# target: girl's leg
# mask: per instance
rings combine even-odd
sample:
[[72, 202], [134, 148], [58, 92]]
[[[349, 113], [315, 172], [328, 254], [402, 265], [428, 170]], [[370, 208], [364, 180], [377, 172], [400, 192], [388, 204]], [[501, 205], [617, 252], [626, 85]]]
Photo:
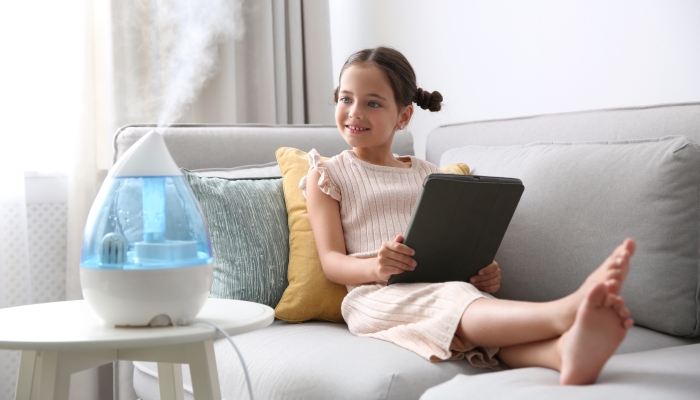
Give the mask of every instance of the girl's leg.
[[461, 340], [477, 345], [487, 347], [503, 347], [535, 342], [555, 338], [568, 331], [574, 322], [579, 307], [586, 296], [594, 286], [603, 283], [607, 285], [607, 291], [614, 295], [618, 295], [623, 281], [629, 270], [629, 260], [635, 249], [635, 242], [628, 238], [591, 274], [577, 291], [564, 298], [550, 302], [538, 303], [490, 299], [480, 299], [473, 302], [466, 310], [457, 329], [456, 334]]
[[558, 337], [568, 330], [573, 322], [568, 322], [570, 313], [565, 305], [558, 301], [536, 303], [483, 298], [475, 301], [466, 309], [455, 334], [465, 342], [484, 347], [502, 347], [535, 342]]
[[608, 286], [601, 283], [592, 288], [578, 309], [574, 323], [570, 329], [558, 338], [504, 347], [499, 350], [499, 356], [502, 361], [513, 368], [536, 366], [541, 366], [561, 371], [560, 384], [571, 385], [589, 384], [594, 383], [603, 367], [625, 337], [627, 331], [633, 323], [621, 297], [610, 292]]
[[560, 337], [556, 338], [541, 341], [510, 346], [500, 348], [498, 354], [498, 358], [511, 368], [521, 368], [537, 366], [561, 371], [562, 360], [558, 345]]

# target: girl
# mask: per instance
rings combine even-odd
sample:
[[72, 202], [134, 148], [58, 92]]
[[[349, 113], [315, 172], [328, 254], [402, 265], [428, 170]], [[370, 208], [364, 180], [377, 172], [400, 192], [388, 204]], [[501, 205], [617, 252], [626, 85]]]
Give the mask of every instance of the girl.
[[350, 56], [341, 70], [339, 85], [335, 92], [337, 127], [352, 148], [324, 162], [315, 150], [309, 151], [310, 171], [300, 184], [307, 197], [308, 214], [324, 272], [331, 281], [348, 286], [349, 292], [342, 304], [342, 313], [352, 334], [386, 340], [413, 351], [430, 361], [467, 358], [472, 365], [494, 369], [540, 366], [559, 370], [561, 384], [589, 384], [595, 382], [604, 365], [624, 338], [633, 322], [620, 294], [635, 247], [634, 241], [628, 238], [591, 274], [577, 291], [559, 300], [541, 303], [500, 300], [490, 295], [500, 287], [500, 269], [495, 261], [466, 282], [385, 285], [391, 275], [420, 268], [411, 257], [414, 251], [401, 243], [424, 178], [429, 174], [439, 172], [438, 167], [415, 157], [395, 157], [390, 150], [395, 131], [404, 129], [414, 113], [413, 102], [425, 110], [440, 111], [442, 96], [437, 92], [429, 93], [417, 87], [414, 71], [403, 55], [394, 49], [379, 47], [360, 51]]

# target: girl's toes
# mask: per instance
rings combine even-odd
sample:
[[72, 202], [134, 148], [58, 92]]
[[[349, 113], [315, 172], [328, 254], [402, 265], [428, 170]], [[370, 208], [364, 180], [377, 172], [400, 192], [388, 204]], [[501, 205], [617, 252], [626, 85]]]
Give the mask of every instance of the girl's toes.
[[620, 298], [619, 298], [615, 304], [612, 306], [613, 310], [618, 311], [618, 312], [625, 308], [626, 308], [625, 305], [624, 299]]
[[619, 303], [618, 296], [612, 293], [608, 293], [608, 294], [605, 299], [604, 307], [615, 309], [615, 305]]
[[615, 311], [619, 311], [625, 306], [625, 302], [624, 300], [621, 296], [617, 295], [610, 295], [610, 299], [605, 304]]
[[618, 316], [619, 314], [620, 318], [626, 319], [629, 317], [630, 313], [629, 309], [626, 307], [622, 307], [618, 312]]
[[625, 329], [629, 329], [630, 328], [634, 325], [634, 321], [630, 318], [628, 318], [624, 320], [623, 325]]
[[619, 293], [620, 289], [620, 283], [619, 279], [610, 279], [605, 282], [609, 293]]

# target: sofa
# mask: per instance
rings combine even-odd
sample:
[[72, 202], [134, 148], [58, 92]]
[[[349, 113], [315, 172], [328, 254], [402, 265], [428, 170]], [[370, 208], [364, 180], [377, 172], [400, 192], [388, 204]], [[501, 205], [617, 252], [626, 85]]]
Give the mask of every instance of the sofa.
[[[596, 385], [568, 387], [558, 385], [558, 372], [539, 367], [497, 371], [476, 368], [463, 361], [430, 362], [400, 347], [380, 340], [352, 336], [344, 323], [312, 319], [293, 324], [277, 318], [269, 327], [234, 337], [248, 368], [257, 399], [378, 399], [525, 398], [529, 399], [592, 398], [700, 398], [700, 145], [700, 102], [586, 111], [452, 124], [435, 128], [427, 137], [425, 159], [440, 166], [465, 162], [476, 175], [520, 177], [526, 189], [496, 257], [502, 269], [503, 282], [496, 298], [545, 302], [573, 292], [624, 237], [635, 237], [638, 247], [622, 292], [636, 322], [603, 370]], [[348, 148], [334, 126], [204, 125], [174, 125], [163, 133], [176, 164], [190, 172], [215, 178], [218, 170], [239, 173], [232, 180], [247, 180], [248, 170], [266, 171], [255, 179], [278, 179], [281, 174], [275, 154], [279, 148], [316, 149], [324, 156], [332, 156]], [[115, 366], [115, 400], [159, 399], [157, 369], [153, 363], [119, 361]], [[223, 399], [248, 398], [242, 370], [235, 353], [226, 340], [214, 342]], [[154, 126], [132, 125], [120, 129], [114, 136], [115, 159]], [[414, 154], [412, 134], [401, 131], [394, 143], [393, 151], [398, 154]], [[183, 366], [185, 398], [192, 398], [188, 366]], [[228, 294], [235, 298], [235, 291], [217, 291], [218, 295]]]

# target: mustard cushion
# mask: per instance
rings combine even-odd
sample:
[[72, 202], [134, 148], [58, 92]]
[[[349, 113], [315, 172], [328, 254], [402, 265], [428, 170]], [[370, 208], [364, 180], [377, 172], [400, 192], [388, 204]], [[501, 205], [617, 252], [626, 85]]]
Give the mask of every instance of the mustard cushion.
[[467, 164], [462, 163], [459, 163], [455, 164], [447, 165], [441, 168], [441, 171], [444, 173], [464, 175], [469, 175], [470, 173], [470, 169]]
[[301, 179], [308, 173], [309, 165], [307, 153], [293, 148], [281, 148], [276, 151], [276, 156], [283, 178], [283, 189], [288, 217], [289, 235], [289, 263], [287, 272], [289, 283], [275, 309], [276, 317], [289, 322], [300, 322], [315, 319], [337, 322], [343, 321], [340, 309], [342, 301], [347, 293], [347, 287], [329, 281], [322, 269], [307, 212], [305, 198], [298, 186]]
[[[308, 153], [297, 149], [284, 147], [277, 150], [275, 154], [283, 177], [283, 189], [288, 217], [289, 235], [289, 263], [287, 272], [289, 283], [275, 309], [276, 317], [289, 322], [300, 322], [316, 319], [342, 323], [341, 304], [347, 292], [347, 287], [329, 281], [322, 269], [306, 208], [306, 200], [298, 186], [301, 179], [307, 175], [309, 168]], [[469, 167], [465, 164], [461, 163], [446, 166], [441, 169], [444, 173], [469, 174]], [[329, 160], [325, 156], [322, 160]]]

